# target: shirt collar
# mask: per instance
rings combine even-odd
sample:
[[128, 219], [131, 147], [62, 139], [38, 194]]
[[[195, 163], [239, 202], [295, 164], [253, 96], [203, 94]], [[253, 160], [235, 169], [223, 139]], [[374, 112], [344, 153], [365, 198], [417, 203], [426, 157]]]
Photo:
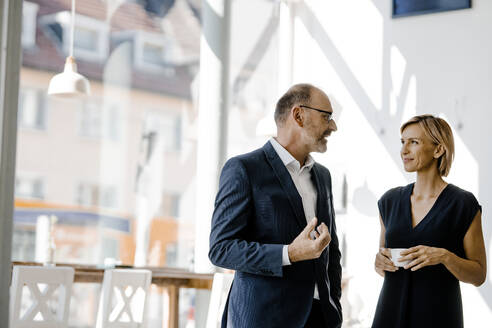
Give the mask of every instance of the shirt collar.
[[[298, 170], [301, 170], [300, 163], [274, 138], [273, 137], [269, 140], [275, 150], [286, 167], [290, 166], [294, 167]], [[311, 170], [315, 162], [313, 158], [309, 155], [308, 156], [302, 169], [305, 169], [309, 171]]]

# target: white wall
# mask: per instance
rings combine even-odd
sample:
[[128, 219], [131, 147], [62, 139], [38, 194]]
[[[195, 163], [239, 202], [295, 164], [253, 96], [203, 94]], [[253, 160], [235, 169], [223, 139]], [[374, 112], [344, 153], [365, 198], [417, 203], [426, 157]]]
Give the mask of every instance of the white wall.
[[[370, 323], [382, 281], [373, 271], [373, 259], [378, 247], [379, 224], [377, 217], [376, 201], [388, 188], [409, 183], [415, 177], [403, 172], [399, 157], [399, 125], [414, 114], [429, 113], [444, 116], [454, 129], [456, 144], [456, 159], [448, 181], [473, 192], [483, 207], [483, 223], [487, 252], [492, 251], [492, 226], [489, 213], [492, 206], [492, 175], [488, 169], [492, 164], [491, 130], [492, 110], [492, 44], [490, 34], [492, 27], [492, 0], [474, 0], [472, 9], [395, 19], [391, 19], [391, 1], [369, 0], [356, 0], [340, 1], [308, 0], [297, 5], [296, 12], [294, 51], [294, 82], [308, 82], [316, 84], [333, 96], [339, 131], [329, 140], [328, 153], [315, 157], [330, 168], [333, 174], [347, 174], [350, 206], [347, 214], [338, 217], [339, 229], [347, 234], [348, 272], [352, 277], [348, 295], [354, 316], [362, 320], [362, 327]], [[462, 285], [466, 327], [482, 327], [492, 320], [492, 281], [490, 273], [485, 283], [478, 289], [470, 285]], [[489, 258], [489, 274], [492, 269]]]

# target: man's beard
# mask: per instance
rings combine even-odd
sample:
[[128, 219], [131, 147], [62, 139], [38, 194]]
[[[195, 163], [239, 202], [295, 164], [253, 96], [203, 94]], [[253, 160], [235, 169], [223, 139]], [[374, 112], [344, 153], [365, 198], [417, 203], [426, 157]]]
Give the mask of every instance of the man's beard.
[[330, 130], [326, 130], [321, 136], [314, 136], [308, 133], [309, 143], [311, 147], [311, 152], [317, 152], [322, 153], [326, 152], [327, 148], [327, 142], [326, 137], [330, 135]]

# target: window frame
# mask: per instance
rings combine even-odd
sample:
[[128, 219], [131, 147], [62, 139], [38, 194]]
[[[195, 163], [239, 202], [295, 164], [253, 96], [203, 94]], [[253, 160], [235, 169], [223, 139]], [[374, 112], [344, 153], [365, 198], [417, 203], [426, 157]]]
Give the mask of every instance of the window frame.
[[18, 106], [21, 54], [22, 7], [24, 1], [10, 0], [0, 1], [0, 48], [9, 50], [0, 52], [0, 181], [3, 181], [0, 185], [0, 242], [2, 246], [0, 250], [0, 326], [9, 326], [9, 290], [11, 275], [11, 256], [13, 225], [15, 165], [17, 134], [17, 110]]

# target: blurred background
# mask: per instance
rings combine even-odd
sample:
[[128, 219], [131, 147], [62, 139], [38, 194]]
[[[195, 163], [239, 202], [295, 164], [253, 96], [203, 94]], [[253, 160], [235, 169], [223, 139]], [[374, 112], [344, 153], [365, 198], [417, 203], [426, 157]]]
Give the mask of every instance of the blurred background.
[[[474, 0], [471, 9], [440, 11], [447, 1], [416, 1], [408, 9], [403, 1], [359, 0], [337, 1], [221, 0], [82, 0], [76, 2], [74, 52], [79, 72], [90, 80], [92, 96], [80, 99], [59, 99], [46, 96], [50, 77], [62, 70], [69, 48], [71, 0], [23, 0], [22, 29], [22, 63], [20, 77], [12, 261], [43, 261], [43, 243], [39, 235], [45, 233], [47, 217], [53, 226], [56, 262], [105, 266], [115, 265], [162, 266], [201, 272], [215, 271], [207, 257], [211, 212], [221, 166], [227, 158], [262, 146], [275, 132], [273, 113], [276, 100], [294, 83], [309, 82], [323, 89], [331, 97], [339, 130], [330, 137], [327, 152], [313, 157], [331, 170], [345, 284], [343, 296], [345, 327], [370, 327], [382, 280], [372, 268], [379, 241], [378, 199], [387, 189], [412, 182], [415, 176], [403, 172], [399, 154], [399, 125], [416, 114], [430, 113], [445, 118], [453, 128], [457, 154], [448, 181], [474, 193], [483, 207], [483, 227], [488, 255], [492, 249], [492, 227], [488, 214], [492, 204], [492, 175], [486, 168], [492, 166], [491, 94], [492, 80], [492, 1]], [[490, 276], [480, 288], [462, 284], [465, 327], [488, 327], [492, 321], [492, 280]], [[100, 284], [75, 284], [70, 317], [70, 327], [90, 327], [94, 325]], [[210, 292], [180, 289], [180, 328], [204, 327]], [[149, 327], [165, 327], [166, 292], [154, 285], [149, 310]], [[459, 2], [452, 0], [442, 9], [461, 9]]]

